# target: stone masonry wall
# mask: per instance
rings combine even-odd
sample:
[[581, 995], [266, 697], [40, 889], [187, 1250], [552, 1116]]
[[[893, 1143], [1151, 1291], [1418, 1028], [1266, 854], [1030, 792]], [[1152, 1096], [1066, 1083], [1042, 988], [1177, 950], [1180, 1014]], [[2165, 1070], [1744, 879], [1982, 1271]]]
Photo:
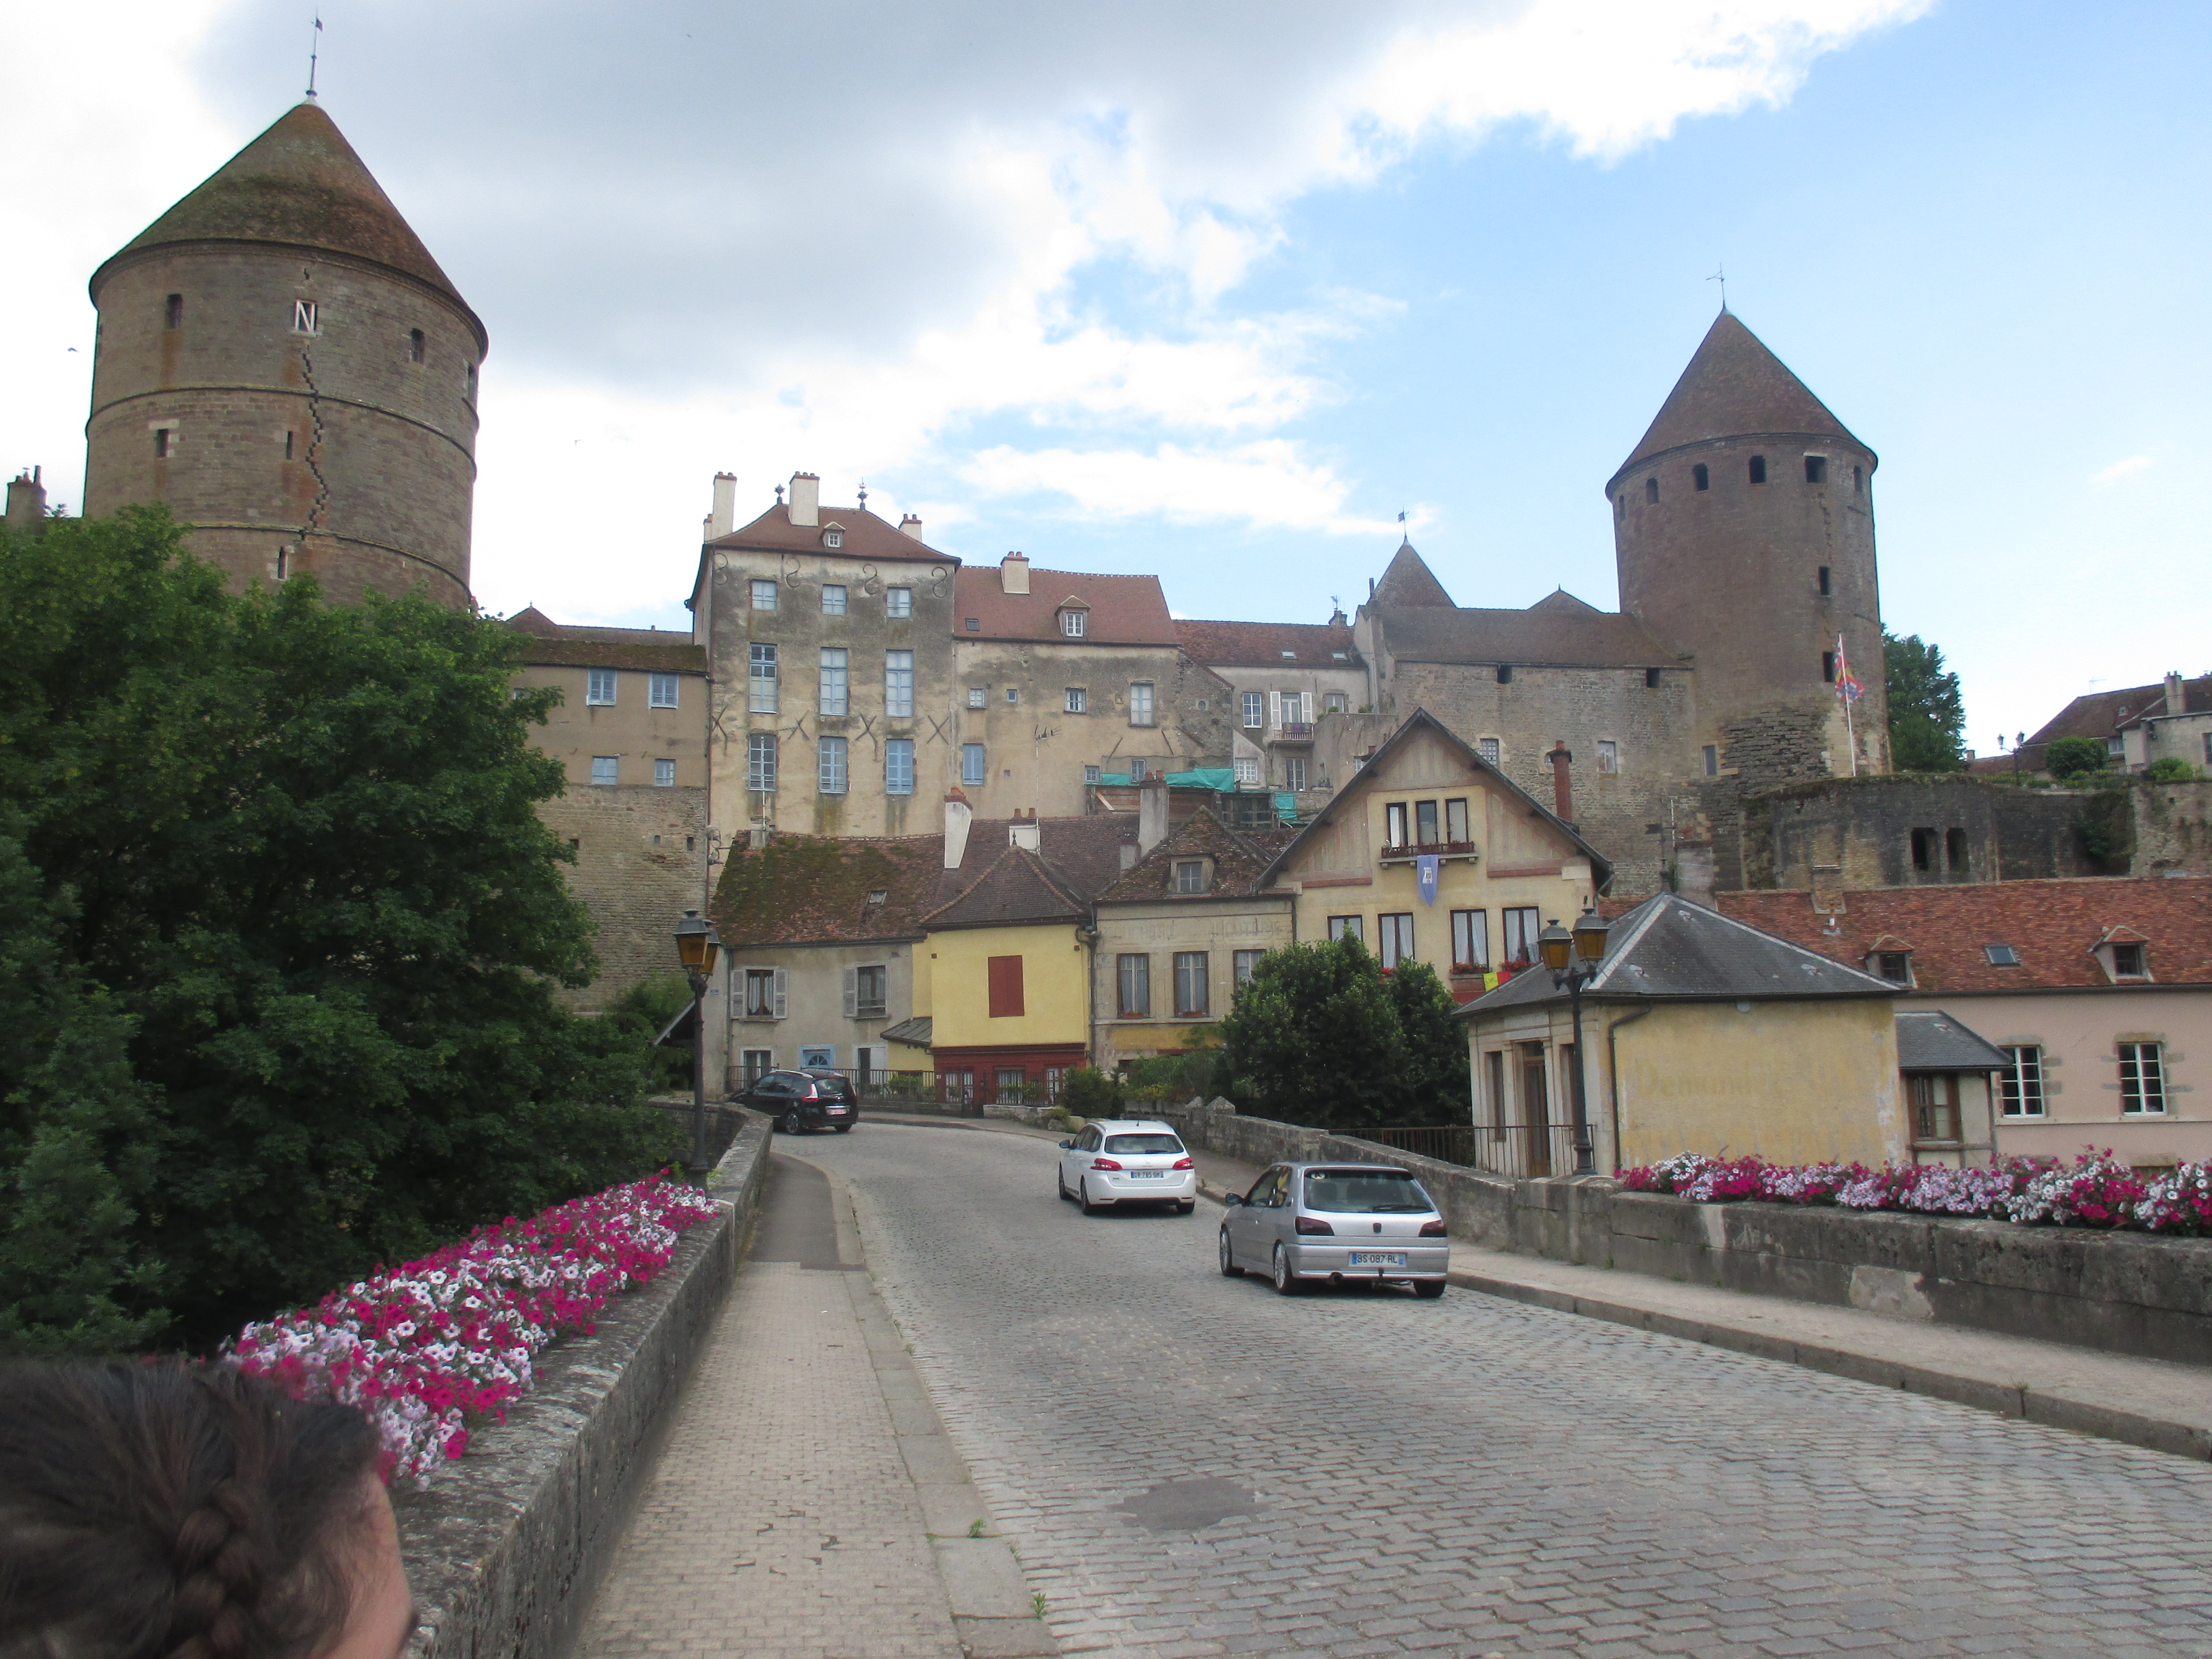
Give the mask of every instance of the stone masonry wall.
[[558, 838], [574, 846], [578, 861], [568, 871], [570, 888], [586, 905], [598, 926], [599, 977], [589, 986], [563, 994], [580, 1010], [603, 1010], [627, 989], [651, 976], [678, 971], [672, 937], [673, 927], [686, 909], [703, 908], [707, 867], [707, 795], [704, 787], [591, 787], [586, 784], [540, 805], [540, 816]]

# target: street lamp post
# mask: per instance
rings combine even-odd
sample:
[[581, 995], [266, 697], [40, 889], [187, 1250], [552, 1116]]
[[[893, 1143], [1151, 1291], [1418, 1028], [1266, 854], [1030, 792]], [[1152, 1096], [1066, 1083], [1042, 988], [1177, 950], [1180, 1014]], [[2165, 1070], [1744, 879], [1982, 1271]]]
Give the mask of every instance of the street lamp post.
[[718, 960], [720, 941], [712, 924], [694, 909], [686, 911], [674, 930], [675, 944], [693, 994], [693, 1099], [691, 1166], [695, 1172], [703, 1170], [708, 1162], [708, 1136], [705, 1104], [704, 1043], [704, 999]]
[[1606, 951], [1609, 926], [1592, 908], [1586, 909], [1570, 933], [1553, 918], [1537, 939], [1540, 955], [1553, 980], [1555, 989], [1565, 989], [1570, 995], [1573, 1045], [1572, 1091], [1574, 1145], [1577, 1174], [1594, 1174], [1594, 1152], [1588, 1117], [1580, 999], [1583, 987], [1595, 976]]

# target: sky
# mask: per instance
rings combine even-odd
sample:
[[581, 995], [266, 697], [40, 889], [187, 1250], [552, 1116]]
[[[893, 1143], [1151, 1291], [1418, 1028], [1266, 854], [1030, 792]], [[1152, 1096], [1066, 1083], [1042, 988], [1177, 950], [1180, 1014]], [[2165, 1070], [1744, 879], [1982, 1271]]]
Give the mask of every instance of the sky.
[[[1603, 608], [1618, 604], [1604, 482], [1630, 453], [1711, 320], [1725, 269], [1729, 304], [1882, 459], [1875, 483], [1885, 623], [1937, 643], [1964, 681], [1969, 746], [1986, 754], [2086, 690], [2212, 670], [2205, 458], [2212, 453], [2212, 227], [2201, 159], [2212, 150], [2212, 6], [2115, 0], [2092, 10], [2039, 0], [1224, 0], [1050, 8], [1003, 0], [471, 3], [323, 0], [319, 88], [326, 107], [488, 326], [472, 580], [489, 610], [537, 605], [562, 621], [681, 627], [714, 471], [735, 474], [742, 523], [797, 469], [820, 473], [824, 501], [921, 517], [929, 543], [974, 562], [1021, 549], [1040, 567], [1159, 574], [1178, 615], [1312, 622], [1358, 601], [1406, 530], [1460, 604], [1521, 607], [1560, 586]], [[17, 161], [0, 283], [0, 466], [42, 465], [52, 494], [76, 505], [93, 331], [89, 271], [298, 99], [314, 0], [127, 0], [15, 18], [0, 143]]]

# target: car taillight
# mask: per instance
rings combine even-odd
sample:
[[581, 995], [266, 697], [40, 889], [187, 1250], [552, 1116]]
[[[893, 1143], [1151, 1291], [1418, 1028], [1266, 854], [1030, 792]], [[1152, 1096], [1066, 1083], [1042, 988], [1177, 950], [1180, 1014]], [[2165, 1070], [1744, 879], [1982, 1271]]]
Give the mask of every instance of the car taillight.
[[1443, 1237], [1448, 1236], [1448, 1230], [1445, 1223], [1440, 1219], [1434, 1219], [1424, 1223], [1419, 1231], [1421, 1237]]
[[1117, 1161], [1109, 1158], [1100, 1157], [1096, 1158], [1091, 1167], [1096, 1170], [1121, 1171], [1124, 1167]]
[[1171, 1167], [1176, 1170], [1188, 1170], [1194, 1167], [1193, 1160], [1188, 1156], [1177, 1160]]
[[1311, 1216], [1299, 1215], [1295, 1218], [1294, 1227], [1296, 1233], [1302, 1235], [1334, 1236], [1334, 1226], [1327, 1221]]

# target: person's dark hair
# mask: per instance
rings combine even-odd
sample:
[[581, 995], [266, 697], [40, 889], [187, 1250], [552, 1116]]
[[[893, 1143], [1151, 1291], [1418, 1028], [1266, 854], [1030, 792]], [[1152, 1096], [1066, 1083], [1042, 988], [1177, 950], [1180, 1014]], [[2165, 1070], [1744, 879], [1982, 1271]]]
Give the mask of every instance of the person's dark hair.
[[348, 1621], [379, 1448], [373, 1428], [355, 1408], [295, 1401], [271, 1384], [225, 1367], [163, 1362], [74, 1366], [20, 1364], [0, 1367], [0, 1659], [306, 1659], [335, 1644]]

